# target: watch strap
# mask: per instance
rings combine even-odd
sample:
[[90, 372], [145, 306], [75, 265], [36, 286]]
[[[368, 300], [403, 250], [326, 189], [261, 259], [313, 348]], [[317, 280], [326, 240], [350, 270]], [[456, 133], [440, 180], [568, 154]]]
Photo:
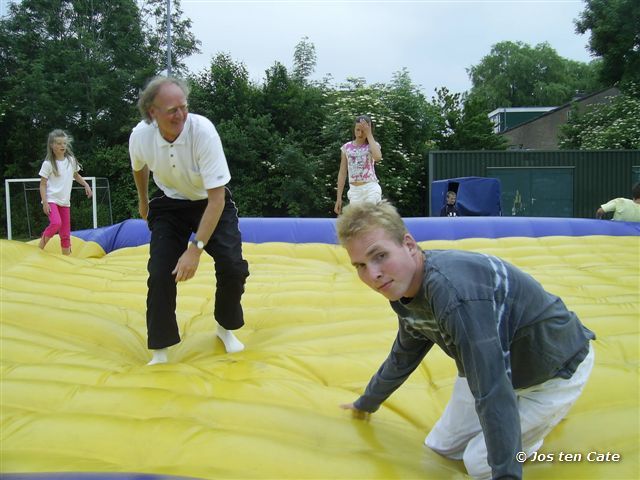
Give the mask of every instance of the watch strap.
[[203, 250], [205, 246], [204, 242], [194, 239], [189, 242], [196, 246], [199, 250]]

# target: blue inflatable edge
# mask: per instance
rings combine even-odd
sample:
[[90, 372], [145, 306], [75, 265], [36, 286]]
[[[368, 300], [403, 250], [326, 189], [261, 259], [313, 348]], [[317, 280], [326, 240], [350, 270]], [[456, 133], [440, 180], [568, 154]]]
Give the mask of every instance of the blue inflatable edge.
[[[608, 236], [640, 236], [640, 223], [603, 220], [567, 218], [499, 217], [409, 217], [404, 219], [408, 229], [417, 241], [444, 240], [456, 240], [468, 238], [487, 238], [603, 235]], [[246, 217], [239, 219], [239, 227], [244, 243], [265, 243], [269, 242], [337, 244], [336, 227], [336, 218], [264, 218]], [[145, 221], [140, 219], [131, 219], [120, 223], [95, 229], [75, 231], [73, 235], [84, 240], [98, 243], [106, 253], [122, 248], [139, 246], [150, 242], [150, 232]]]

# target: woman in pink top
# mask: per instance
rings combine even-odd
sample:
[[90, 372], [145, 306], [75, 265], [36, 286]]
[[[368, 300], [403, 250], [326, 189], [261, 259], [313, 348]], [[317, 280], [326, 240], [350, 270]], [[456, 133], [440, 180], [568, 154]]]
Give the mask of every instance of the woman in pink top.
[[349, 202], [354, 203], [367, 201], [376, 203], [380, 201], [382, 197], [381, 188], [375, 173], [375, 163], [382, 160], [381, 146], [373, 138], [373, 125], [370, 117], [363, 115], [356, 117], [354, 131], [355, 139], [341, 146], [341, 162], [338, 176], [337, 189], [337, 198], [334, 208], [334, 212], [339, 215], [342, 210], [342, 199], [345, 182], [348, 174], [349, 188], [347, 195]]

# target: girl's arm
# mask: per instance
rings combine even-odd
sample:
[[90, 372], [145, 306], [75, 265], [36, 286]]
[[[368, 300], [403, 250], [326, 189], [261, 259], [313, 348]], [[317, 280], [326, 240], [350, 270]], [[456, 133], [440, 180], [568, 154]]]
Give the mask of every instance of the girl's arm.
[[369, 148], [369, 150], [372, 158], [374, 162], [379, 162], [382, 158], [381, 148], [379, 145], [375, 140], [372, 135], [368, 136]]
[[376, 142], [372, 132], [371, 127], [366, 121], [362, 121], [360, 125], [363, 129], [366, 135], [369, 146], [369, 150], [372, 158], [374, 162], [379, 162], [382, 158], [381, 148], [377, 142]]
[[93, 193], [91, 188], [84, 178], [77, 172], [75, 172], [73, 178], [80, 184], [84, 187], [85, 191], [86, 194], [88, 198], [91, 198]]
[[50, 212], [50, 208], [48, 203], [47, 200], [47, 194], [46, 194], [48, 179], [44, 177], [41, 177], [40, 181], [39, 192], [40, 190], [41, 201], [43, 209], [43, 212], [48, 216]]
[[343, 150], [341, 153], [341, 160], [337, 184], [337, 191], [336, 202], [334, 207], [334, 211], [338, 216], [341, 212], [342, 208], [342, 201], [344, 186], [346, 182], [347, 174], [347, 160], [346, 155]]

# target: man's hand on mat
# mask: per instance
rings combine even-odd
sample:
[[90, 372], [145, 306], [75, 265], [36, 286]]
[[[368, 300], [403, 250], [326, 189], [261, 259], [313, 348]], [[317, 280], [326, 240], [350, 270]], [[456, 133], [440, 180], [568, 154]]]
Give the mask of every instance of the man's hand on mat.
[[349, 403], [347, 404], [342, 404], [341, 403], [340, 408], [347, 410], [351, 410], [352, 416], [354, 418], [367, 421], [369, 420], [371, 415], [370, 413], [356, 408], [353, 403]]

